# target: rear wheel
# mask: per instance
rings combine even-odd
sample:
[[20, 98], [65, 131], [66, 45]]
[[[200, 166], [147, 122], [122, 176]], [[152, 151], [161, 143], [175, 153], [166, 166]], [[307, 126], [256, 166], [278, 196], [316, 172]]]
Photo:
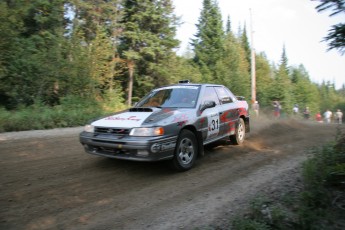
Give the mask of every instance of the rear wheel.
[[196, 159], [197, 153], [197, 141], [195, 136], [194, 133], [188, 130], [182, 130], [179, 136], [175, 150], [174, 157], [171, 163], [173, 168], [178, 171], [186, 171], [192, 168]]
[[242, 118], [239, 118], [239, 120], [236, 126], [235, 134], [230, 136], [230, 139], [232, 143], [236, 145], [240, 145], [244, 142], [246, 130], [245, 129], [245, 124]]

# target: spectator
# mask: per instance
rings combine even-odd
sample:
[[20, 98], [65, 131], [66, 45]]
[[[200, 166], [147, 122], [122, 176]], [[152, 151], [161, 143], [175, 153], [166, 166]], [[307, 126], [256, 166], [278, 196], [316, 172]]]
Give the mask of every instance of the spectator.
[[293, 113], [295, 116], [299, 113], [299, 109], [298, 104], [295, 104], [293, 108]]
[[303, 110], [303, 115], [305, 119], [309, 119], [310, 117], [310, 112], [309, 107], [305, 107], [304, 112]]
[[274, 117], [279, 118], [280, 116], [281, 106], [279, 102], [280, 101], [275, 101], [273, 102], [274, 112]]
[[327, 109], [325, 113], [323, 115], [326, 123], [329, 123], [327, 124], [331, 123], [332, 112], [328, 109]]
[[322, 117], [320, 113], [321, 112], [318, 112], [315, 117], [315, 120], [320, 123], [324, 122], [322, 121]]
[[335, 114], [336, 123], [341, 124], [342, 124], [342, 120], [343, 114], [340, 109], [337, 109], [337, 112]]

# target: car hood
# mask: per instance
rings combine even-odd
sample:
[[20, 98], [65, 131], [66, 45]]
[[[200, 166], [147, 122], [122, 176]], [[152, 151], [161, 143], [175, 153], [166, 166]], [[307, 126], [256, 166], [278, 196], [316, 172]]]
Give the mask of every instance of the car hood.
[[131, 109], [97, 120], [92, 123], [93, 126], [106, 127], [117, 127], [126, 128], [139, 127], [143, 126], [156, 124], [178, 113], [180, 113], [177, 108], [166, 108], [162, 109], [158, 108], [131, 108]]

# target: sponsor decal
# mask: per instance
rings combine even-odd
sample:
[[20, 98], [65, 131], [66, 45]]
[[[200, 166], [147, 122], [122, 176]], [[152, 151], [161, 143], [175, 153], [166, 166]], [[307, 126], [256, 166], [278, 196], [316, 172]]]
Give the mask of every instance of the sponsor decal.
[[182, 115], [174, 117], [173, 122], [172, 120], [173, 123], [181, 121], [188, 120], [188, 116], [186, 114], [182, 114]]
[[104, 118], [100, 120], [98, 120], [92, 123], [92, 125], [97, 126], [113, 128], [118, 128], [116, 127], [125, 128], [140, 127], [142, 124], [153, 112], [123, 112], [125, 113], [118, 114]]
[[123, 120], [121, 121], [127, 120], [140, 121], [141, 119], [135, 116], [125, 117], [118, 116], [120, 117], [115, 116], [111, 116], [104, 119], [107, 120]]
[[174, 117], [173, 121], [171, 122], [173, 123], [177, 123], [178, 126], [182, 126], [188, 122], [188, 116], [186, 114], [182, 114], [182, 115]]
[[183, 125], [187, 123], [187, 121], [179, 121], [181, 122], [177, 122], [177, 125], [182, 127]]

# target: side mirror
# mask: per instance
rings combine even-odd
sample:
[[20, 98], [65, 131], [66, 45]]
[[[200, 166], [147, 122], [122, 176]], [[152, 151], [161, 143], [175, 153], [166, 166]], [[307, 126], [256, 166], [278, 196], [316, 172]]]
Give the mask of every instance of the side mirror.
[[229, 103], [233, 102], [232, 101], [230, 97], [225, 97], [221, 98], [221, 100], [223, 104]]
[[201, 112], [209, 108], [212, 108], [216, 106], [216, 103], [213, 101], [205, 101], [201, 106], [200, 110]]
[[242, 101], [246, 100], [245, 99], [245, 97], [241, 96], [236, 96], [237, 100]]

